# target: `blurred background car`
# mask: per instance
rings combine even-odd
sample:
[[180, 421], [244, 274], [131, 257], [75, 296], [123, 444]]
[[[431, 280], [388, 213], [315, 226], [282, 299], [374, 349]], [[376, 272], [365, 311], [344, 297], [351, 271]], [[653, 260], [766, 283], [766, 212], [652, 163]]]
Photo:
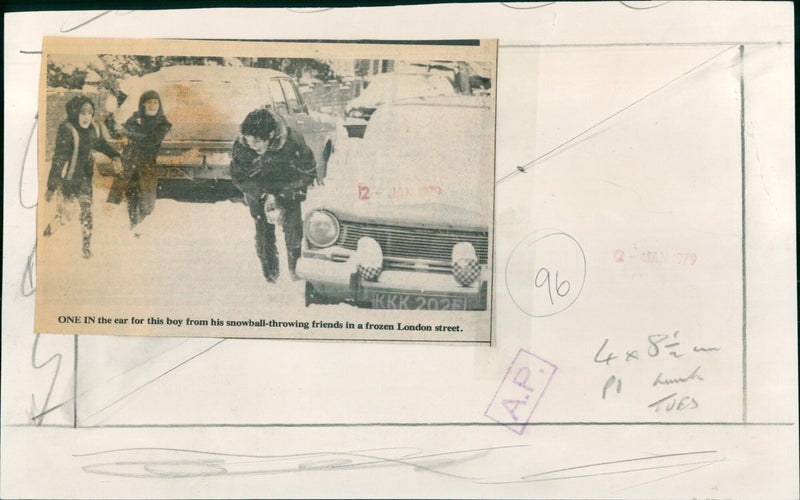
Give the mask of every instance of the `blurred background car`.
[[489, 95], [491, 87], [491, 68], [478, 62], [464, 61], [433, 60], [425, 62], [414, 62], [406, 63], [406, 72], [415, 68], [422, 71], [439, 73], [446, 77], [452, 84], [456, 92], [466, 95]]
[[380, 105], [414, 97], [445, 96], [451, 96], [456, 94], [453, 84], [444, 76], [438, 73], [422, 72], [408, 73], [391, 72], [374, 75], [360, 95], [348, 103], [345, 110], [345, 118], [344, 125], [349, 137], [363, 137], [369, 120], [374, 112]]

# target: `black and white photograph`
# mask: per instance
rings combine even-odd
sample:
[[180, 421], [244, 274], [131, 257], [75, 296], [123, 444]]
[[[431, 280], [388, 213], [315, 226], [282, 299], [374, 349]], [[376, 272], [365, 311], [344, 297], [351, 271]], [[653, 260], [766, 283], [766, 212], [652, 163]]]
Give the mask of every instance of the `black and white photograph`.
[[299, 335], [303, 337], [461, 341], [490, 341], [494, 148], [494, 79], [496, 47], [488, 41], [380, 44], [352, 43], [209, 42], [55, 38], [45, 40], [40, 97], [44, 117], [40, 131], [40, 241], [37, 256], [37, 330], [66, 333], [79, 326], [82, 333], [176, 334], [257, 337]]

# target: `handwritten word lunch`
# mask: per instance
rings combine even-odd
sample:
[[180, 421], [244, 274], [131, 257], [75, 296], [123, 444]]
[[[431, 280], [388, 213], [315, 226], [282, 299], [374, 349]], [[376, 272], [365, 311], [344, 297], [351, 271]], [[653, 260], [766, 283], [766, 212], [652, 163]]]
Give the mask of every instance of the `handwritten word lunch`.
[[189, 318], [149, 317], [145, 318], [133, 317], [77, 316], [58, 316], [58, 322], [64, 324], [77, 324], [90, 325], [95, 324], [106, 325], [110, 324], [121, 325], [137, 325], [185, 327], [250, 327], [271, 328], [332, 329], [380, 330], [454, 332], [463, 331], [460, 325], [451, 325], [406, 324], [398, 322], [394, 324], [388, 324], [365, 322], [335, 321], [331, 322], [294, 320], [290, 321], [281, 321], [273, 319], [253, 319], [225, 320], [216, 318], [204, 319]]

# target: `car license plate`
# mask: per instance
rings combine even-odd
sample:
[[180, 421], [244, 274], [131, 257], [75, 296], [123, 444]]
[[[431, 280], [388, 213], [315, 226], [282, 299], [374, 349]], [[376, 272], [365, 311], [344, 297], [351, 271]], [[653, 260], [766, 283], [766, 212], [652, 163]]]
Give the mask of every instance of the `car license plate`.
[[372, 293], [372, 307], [378, 309], [399, 309], [422, 310], [466, 310], [466, 298], [454, 296], [437, 296], [413, 294], [409, 293], [385, 292], [377, 291]]

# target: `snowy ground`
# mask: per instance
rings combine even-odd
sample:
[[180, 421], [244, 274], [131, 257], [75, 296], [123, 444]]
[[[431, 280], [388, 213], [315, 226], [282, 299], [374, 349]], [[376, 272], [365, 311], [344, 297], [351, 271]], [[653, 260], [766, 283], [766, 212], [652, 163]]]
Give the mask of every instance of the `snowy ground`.
[[[277, 245], [281, 261], [279, 282], [271, 284], [264, 279], [254, 245], [254, 226], [247, 207], [242, 203], [227, 201], [212, 203], [181, 202], [170, 199], [158, 199], [153, 213], [133, 229], [129, 229], [126, 203], [115, 205], [105, 202], [112, 178], [96, 176], [93, 205], [94, 225], [91, 260], [81, 259], [81, 241], [77, 206], [71, 222], [61, 227], [51, 236], [39, 240], [39, 295], [71, 304], [75, 314], [96, 314], [96, 304], [105, 302], [121, 315], [126, 313], [176, 316], [182, 311], [203, 311], [209, 315], [224, 310], [223, 303], [234, 304], [233, 309], [242, 313], [249, 310], [253, 319], [287, 311], [305, 311], [305, 281], [292, 281], [288, 271], [283, 231], [277, 228]], [[347, 154], [346, 133], [342, 130], [343, 136], [331, 161], [331, 169], [336, 168], [342, 156]], [[62, 257], [64, 265], [48, 265], [47, 256], [56, 252]], [[313, 305], [326, 310], [352, 307], [344, 305]]]

